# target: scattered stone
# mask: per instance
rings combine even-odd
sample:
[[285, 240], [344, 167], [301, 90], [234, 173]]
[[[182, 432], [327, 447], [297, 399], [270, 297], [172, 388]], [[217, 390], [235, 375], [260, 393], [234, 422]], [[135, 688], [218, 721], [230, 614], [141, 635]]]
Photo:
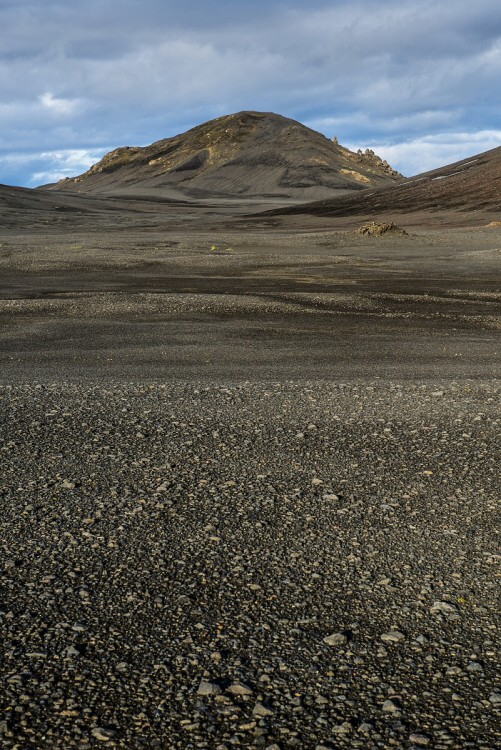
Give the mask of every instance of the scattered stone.
[[489, 701], [494, 705], [498, 705], [501, 704], [501, 690], [496, 690], [492, 691], [489, 697]]
[[325, 637], [324, 636], [323, 642], [330, 646], [340, 646], [345, 645], [348, 641], [348, 635], [343, 632], [338, 632]]
[[430, 611], [433, 614], [450, 614], [458, 612], [458, 608], [454, 605], [449, 602], [445, 601], [435, 601], [433, 605], [431, 606]]
[[248, 731], [255, 728], [256, 726], [256, 721], [249, 721], [251, 722], [247, 722], [240, 725], [239, 728], [244, 731]]
[[419, 746], [428, 746], [431, 740], [428, 736], [420, 732], [415, 732], [417, 733], [412, 733], [409, 737], [409, 743]]
[[70, 490], [75, 488], [76, 485], [75, 482], [65, 479], [61, 482], [61, 488]]
[[253, 694], [253, 690], [246, 685], [240, 682], [235, 682], [230, 685], [227, 689], [227, 693], [228, 692], [234, 695], [248, 696]]
[[197, 692], [198, 695], [205, 696], [216, 696], [222, 693], [220, 686], [215, 683], [206, 680], [202, 680], [199, 685]]
[[358, 732], [362, 733], [367, 735], [374, 731], [374, 727], [372, 723], [368, 722], [362, 722], [358, 728]]
[[257, 701], [255, 705], [252, 712], [254, 716], [261, 717], [268, 717], [274, 715], [274, 711], [270, 708], [266, 706], [261, 702]]
[[484, 670], [482, 664], [476, 661], [472, 661], [470, 662], [469, 662], [466, 668], [467, 671], [475, 673], [483, 672]]
[[389, 699], [383, 702], [382, 709], [383, 711], [391, 713], [399, 713], [401, 710], [401, 706], [399, 702], [395, 700]]
[[405, 635], [400, 631], [390, 631], [381, 635], [381, 640], [385, 642], [392, 643], [396, 643], [405, 640]]
[[91, 731], [92, 736], [98, 741], [107, 742], [113, 739], [117, 735], [116, 731], [108, 728], [98, 727], [94, 727]]
[[342, 723], [343, 724], [333, 726], [333, 730], [334, 732], [340, 734], [348, 734], [352, 732], [353, 731], [353, 727], [351, 723], [348, 721], [346, 721]]

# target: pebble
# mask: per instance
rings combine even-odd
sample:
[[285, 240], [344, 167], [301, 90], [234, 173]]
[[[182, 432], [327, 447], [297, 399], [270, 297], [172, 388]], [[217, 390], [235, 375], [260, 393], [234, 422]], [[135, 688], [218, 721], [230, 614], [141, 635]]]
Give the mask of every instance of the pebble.
[[363, 722], [359, 725], [358, 730], [358, 732], [365, 734], [369, 734], [374, 731], [374, 726], [372, 723], [368, 722]]
[[254, 716], [261, 717], [268, 717], [274, 715], [274, 711], [270, 708], [266, 706], [261, 702], [256, 702], [252, 712]]
[[401, 707], [399, 703], [390, 699], [386, 700], [385, 700], [382, 706], [382, 710], [386, 712], [394, 713], [398, 713], [401, 711]]
[[353, 727], [351, 723], [347, 721], [346, 721], [341, 724], [333, 726], [333, 730], [335, 733], [342, 734], [347, 734], [352, 732], [353, 731]]
[[76, 623], [72, 626], [72, 630], [75, 632], [84, 632], [88, 629], [86, 625], [82, 623]]
[[345, 633], [341, 632], [337, 632], [323, 638], [323, 642], [330, 646], [340, 646], [345, 645], [348, 641], [348, 637]]
[[107, 742], [113, 739], [116, 735], [116, 731], [108, 728], [98, 727], [94, 727], [91, 731], [92, 736], [98, 741]]
[[248, 686], [240, 682], [235, 682], [230, 685], [227, 689], [227, 693], [228, 692], [234, 695], [248, 696], [253, 694], [253, 690]]
[[221, 695], [222, 691], [221, 687], [215, 683], [204, 680], [202, 680], [199, 685], [197, 692], [198, 695], [205, 696], [212, 696]]
[[409, 737], [409, 743], [420, 746], [428, 746], [431, 740], [428, 736], [419, 732], [415, 732], [417, 733], [412, 733]]
[[501, 704], [501, 691], [497, 690], [493, 690], [495, 691], [492, 691], [489, 697], [489, 701], [494, 705], [498, 705]]
[[475, 673], [483, 672], [485, 670], [484, 669], [481, 663], [474, 661], [472, 661], [468, 663], [467, 668], [466, 666], [467, 671]]
[[446, 614], [455, 613], [458, 611], [457, 607], [449, 602], [445, 601], [435, 601], [431, 607], [429, 611], [433, 614]]
[[405, 640], [405, 635], [400, 631], [390, 631], [381, 635], [381, 640], [385, 642], [394, 643], [401, 642], [399, 641]]

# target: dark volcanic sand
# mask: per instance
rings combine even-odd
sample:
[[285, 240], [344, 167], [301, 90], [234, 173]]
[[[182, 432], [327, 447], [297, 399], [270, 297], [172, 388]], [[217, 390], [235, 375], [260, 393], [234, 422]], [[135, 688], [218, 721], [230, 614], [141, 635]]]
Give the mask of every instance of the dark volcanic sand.
[[20, 750], [65, 748], [280, 748], [474, 748], [494, 750], [500, 741], [498, 467], [500, 450], [499, 229], [411, 229], [410, 238], [364, 238], [311, 218], [262, 225], [261, 219], [232, 218], [228, 207], [166, 210], [161, 230], [149, 215], [97, 216], [92, 228], [80, 217], [41, 227], [43, 214], [32, 215], [22, 233], [12, 225], [0, 237], [0, 395], [2, 532], [0, 545], [1, 623], [4, 643], [0, 746]]
[[[501, 373], [499, 336], [501, 229], [410, 229], [410, 236], [366, 238], [351, 230], [327, 229], [311, 220], [301, 229], [259, 227], [254, 223], [203, 214], [182, 224], [182, 210], [173, 208], [167, 215], [175, 225], [169, 230], [98, 227], [93, 231], [69, 228], [5, 232], [0, 249], [1, 378], [4, 382], [41, 380], [120, 379], [207, 378], [211, 379], [352, 378], [489, 377]], [[211, 228], [202, 229], [204, 218]]]

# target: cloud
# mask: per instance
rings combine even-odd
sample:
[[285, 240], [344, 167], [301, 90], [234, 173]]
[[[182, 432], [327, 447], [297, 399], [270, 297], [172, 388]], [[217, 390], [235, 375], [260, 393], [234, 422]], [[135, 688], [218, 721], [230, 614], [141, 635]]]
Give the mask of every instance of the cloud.
[[[241, 109], [272, 110], [303, 121], [346, 142], [403, 144], [442, 133], [470, 133], [496, 129], [501, 119], [501, 104], [498, 94], [501, 71], [501, 6], [498, 0], [456, 0], [449, 4], [406, 0], [312, 0], [306, 5], [303, 0], [256, 0], [253, 4], [222, 0], [212, 4], [196, 0], [108, 0], [0, 0], [0, 18], [3, 34], [0, 56], [0, 152], [55, 152], [59, 150], [98, 149], [107, 145], [140, 145], [174, 134], [209, 118]], [[411, 149], [398, 154], [408, 173], [416, 166]]]
[[20, 174], [25, 176], [23, 183], [29, 187], [35, 187], [39, 185], [49, 183], [84, 172], [104, 155], [109, 148], [95, 150], [79, 149], [72, 149], [34, 153], [10, 153], [6, 155], [0, 156], [0, 169], [2, 173], [7, 174], [13, 173]]
[[323, 117], [304, 122], [310, 127], [323, 133], [341, 136], [341, 142], [350, 137], [350, 130], [356, 129], [357, 131], [375, 136], [380, 134], [389, 135], [420, 132], [434, 128], [440, 128], [449, 127], [459, 120], [463, 114], [462, 110], [453, 109], [449, 110], [429, 110], [393, 117], [375, 116], [371, 117], [366, 113], [359, 111], [349, 112], [342, 116], [336, 117]]
[[[442, 133], [438, 135], [421, 136], [404, 142], [390, 144], [382, 142], [375, 142], [370, 145], [381, 157], [385, 159], [396, 169], [409, 176], [428, 171], [459, 161], [473, 155], [498, 147], [501, 143], [501, 130], [485, 130], [474, 133], [465, 132], [461, 133]], [[356, 150], [362, 146], [356, 144], [350, 144], [350, 148]]]
[[44, 107], [57, 115], [68, 116], [74, 114], [79, 106], [79, 101], [76, 99], [71, 99], [57, 98], [52, 93], [48, 92], [40, 95], [39, 99], [43, 107]]

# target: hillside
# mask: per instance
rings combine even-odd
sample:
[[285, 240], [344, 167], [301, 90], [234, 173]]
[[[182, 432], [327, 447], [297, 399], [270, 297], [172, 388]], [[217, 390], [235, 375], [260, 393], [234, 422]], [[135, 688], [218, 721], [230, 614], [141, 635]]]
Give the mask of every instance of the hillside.
[[491, 150], [432, 171], [414, 177], [383, 189], [366, 191], [362, 194], [340, 197], [337, 201], [326, 200], [305, 205], [292, 207], [273, 212], [283, 214], [304, 214], [339, 217], [362, 215], [373, 215], [422, 212], [431, 214], [442, 211], [451, 211], [464, 214], [473, 212], [490, 213], [501, 212], [501, 146]]
[[354, 153], [319, 133], [293, 120], [272, 113], [242, 112], [210, 121], [175, 137], [164, 139], [145, 147], [123, 147], [110, 152], [84, 174], [46, 187], [53, 190], [101, 193], [179, 192], [192, 198], [217, 197], [265, 197], [296, 200], [310, 200], [392, 184], [401, 180], [401, 176], [371, 151]]

